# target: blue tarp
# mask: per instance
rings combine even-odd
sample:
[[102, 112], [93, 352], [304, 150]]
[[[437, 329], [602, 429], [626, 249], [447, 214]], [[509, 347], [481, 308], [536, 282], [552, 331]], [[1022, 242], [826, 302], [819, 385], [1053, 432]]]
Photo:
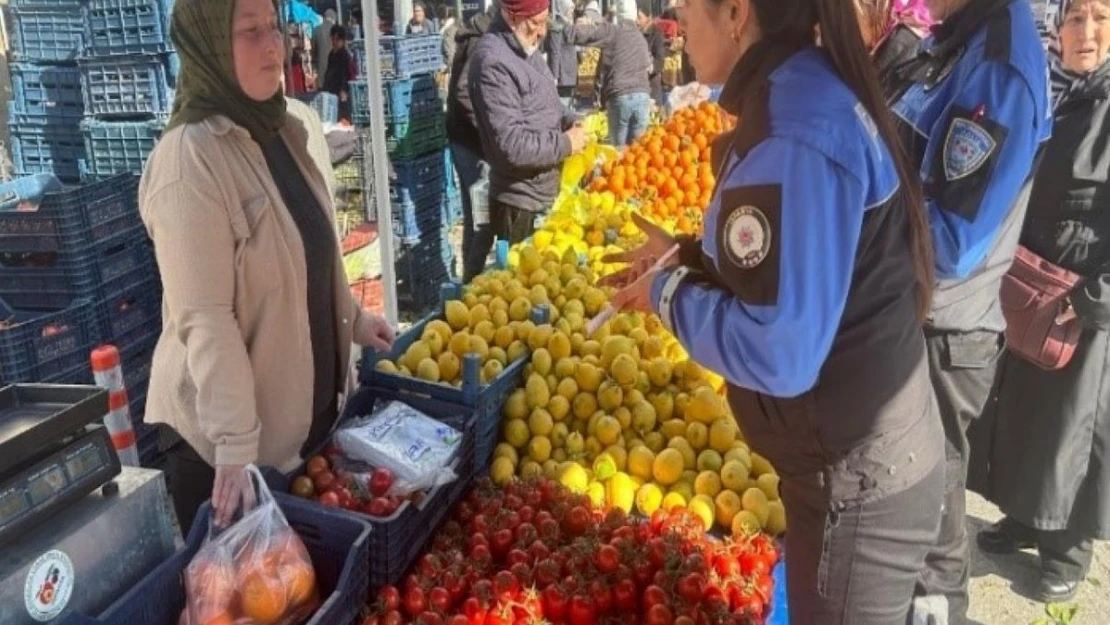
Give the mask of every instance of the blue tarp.
[[301, 0], [286, 0], [284, 12], [284, 18], [286, 22], [300, 24], [307, 24], [314, 28], [323, 22], [323, 18]]

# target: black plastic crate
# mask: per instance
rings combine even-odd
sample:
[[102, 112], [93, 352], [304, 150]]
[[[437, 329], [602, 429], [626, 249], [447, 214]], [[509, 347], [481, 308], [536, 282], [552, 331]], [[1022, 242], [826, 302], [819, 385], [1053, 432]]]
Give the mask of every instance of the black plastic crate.
[[84, 114], [84, 100], [82, 92], [81, 73], [79, 69], [74, 67], [25, 63], [14, 63], [10, 66], [13, 95], [10, 111], [17, 115], [40, 116], [48, 123], [77, 127]]
[[84, 107], [87, 114], [105, 119], [114, 118], [130, 118], [146, 116], [166, 116], [171, 112], [175, 93], [170, 86], [167, 74], [167, 60], [165, 55], [139, 55], [118, 57], [95, 57], [81, 61], [81, 82], [84, 94]]
[[0, 330], [0, 380], [6, 383], [33, 381], [52, 381], [79, 376], [89, 369], [89, 352], [99, 339], [99, 329], [93, 300], [82, 298], [59, 310], [23, 310], [13, 305], [12, 317], [6, 322], [14, 324]]
[[12, 60], [22, 62], [58, 62], [75, 61], [82, 55], [85, 45], [85, 27], [82, 10], [65, 3], [45, 2], [43, 3], [22, 3], [10, 6], [8, 10]]
[[173, 0], [89, 0], [86, 9], [87, 40], [90, 53], [94, 56], [101, 56], [163, 53], [172, 50], [169, 34]]

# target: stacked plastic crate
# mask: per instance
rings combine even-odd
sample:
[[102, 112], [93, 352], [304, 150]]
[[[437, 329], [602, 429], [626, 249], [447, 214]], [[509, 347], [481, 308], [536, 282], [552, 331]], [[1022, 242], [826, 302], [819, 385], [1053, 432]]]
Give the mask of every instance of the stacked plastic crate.
[[[447, 194], [454, 186], [454, 173], [447, 156], [446, 143], [445, 109], [435, 78], [443, 65], [441, 39], [437, 36], [381, 37], [379, 52], [383, 82], [382, 99], [386, 125], [387, 151], [391, 164], [390, 190], [395, 246], [399, 305], [408, 312], [424, 313], [438, 303], [440, 285], [455, 274], [454, 252], [449, 240], [449, 229], [459, 218]], [[351, 83], [352, 119], [356, 126], [369, 126], [370, 117], [368, 83], [360, 70], [359, 80]], [[364, 40], [352, 42], [352, 51], [358, 62], [364, 59]]]
[[81, 125], [87, 157], [81, 172], [83, 180], [97, 180], [124, 172], [141, 173], [143, 166], [164, 128], [173, 104], [173, 84], [176, 73], [176, 56], [172, 52], [169, 34], [172, 0], [88, 0], [85, 6], [86, 54], [80, 61], [81, 77], [86, 118]]
[[6, 8], [9, 40], [11, 44], [11, 72], [13, 92], [9, 119], [13, 163], [16, 175], [51, 173], [66, 181], [76, 181], [79, 176], [79, 163], [85, 158], [85, 148], [80, 129], [83, 110], [80, 76], [77, 61], [86, 44], [81, 0], [14, 0]]

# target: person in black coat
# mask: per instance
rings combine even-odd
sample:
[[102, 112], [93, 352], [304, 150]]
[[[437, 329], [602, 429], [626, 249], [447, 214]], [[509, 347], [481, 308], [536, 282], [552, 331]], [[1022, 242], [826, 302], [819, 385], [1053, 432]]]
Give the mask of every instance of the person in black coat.
[[1035, 177], [1020, 243], [1039, 256], [1082, 277], [1062, 315], [1076, 315], [1084, 327], [1073, 359], [1061, 370], [1045, 371], [1011, 352], [1005, 356], [997, 383], [998, 401], [992, 428], [979, 434], [990, 442], [985, 494], [1007, 515], [1003, 521], [977, 535], [981, 550], [1003, 554], [1036, 546], [1041, 560], [1039, 599], [1047, 602], [1066, 601], [1075, 595], [1090, 566], [1094, 539], [1110, 539], [1110, 388], [1110, 212], [1105, 201], [1110, 193], [1110, 40], [1110, 0], [1064, 0], [1060, 33], [1063, 66], [1072, 80], [1055, 105], [1053, 133]]
[[638, 4], [638, 11], [637, 24], [644, 34], [652, 60], [652, 70], [649, 78], [652, 100], [660, 106], [664, 106], [662, 78], [662, 73], [668, 52], [668, 47], [665, 35], [654, 22], [650, 1], [640, 0]]

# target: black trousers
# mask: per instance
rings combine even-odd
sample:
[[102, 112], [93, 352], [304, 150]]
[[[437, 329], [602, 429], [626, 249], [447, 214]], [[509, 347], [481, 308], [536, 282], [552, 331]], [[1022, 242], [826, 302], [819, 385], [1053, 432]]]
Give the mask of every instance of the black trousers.
[[938, 462], [935, 468], [916, 484], [901, 492], [840, 511], [828, 497], [827, 493], [810, 482], [783, 477], [781, 484], [782, 499], [787, 512], [788, 531], [785, 540], [788, 599], [792, 625], [900, 625], [905, 623], [911, 607], [915, 585], [928, 552], [936, 537], [944, 476], [944, 463]]
[[1089, 571], [1093, 555], [1093, 540], [1070, 530], [1047, 531], [1031, 528], [1007, 516], [1002, 522], [1003, 530], [1018, 541], [1027, 541], [1036, 543], [1040, 556], [1042, 577], [1048, 581], [1076, 582], [1084, 579]]
[[983, 414], [992, 391], [998, 360], [1004, 347], [1003, 335], [993, 332], [958, 333], [926, 331], [931, 380], [937, 399], [946, 438], [946, 472], [942, 521], [936, 543], [930, 551], [915, 594], [920, 597], [943, 596], [947, 599], [948, 623], [957, 624], [965, 621], [968, 607], [967, 589], [970, 573], [968, 542], [965, 520], [966, 508], [966, 485], [970, 447], [967, 435], [968, 427]]
[[524, 210], [500, 202], [490, 201], [490, 217], [494, 232], [497, 238], [508, 241], [510, 245], [524, 241], [534, 233], [536, 213]]
[[165, 474], [167, 485], [182, 534], [186, 537], [194, 522], [198, 509], [203, 503], [211, 498], [216, 471], [187, 443], [173, 432], [172, 436], [163, 435], [164, 440], [172, 440], [176, 438], [165, 451], [166, 462], [165, 467]]

